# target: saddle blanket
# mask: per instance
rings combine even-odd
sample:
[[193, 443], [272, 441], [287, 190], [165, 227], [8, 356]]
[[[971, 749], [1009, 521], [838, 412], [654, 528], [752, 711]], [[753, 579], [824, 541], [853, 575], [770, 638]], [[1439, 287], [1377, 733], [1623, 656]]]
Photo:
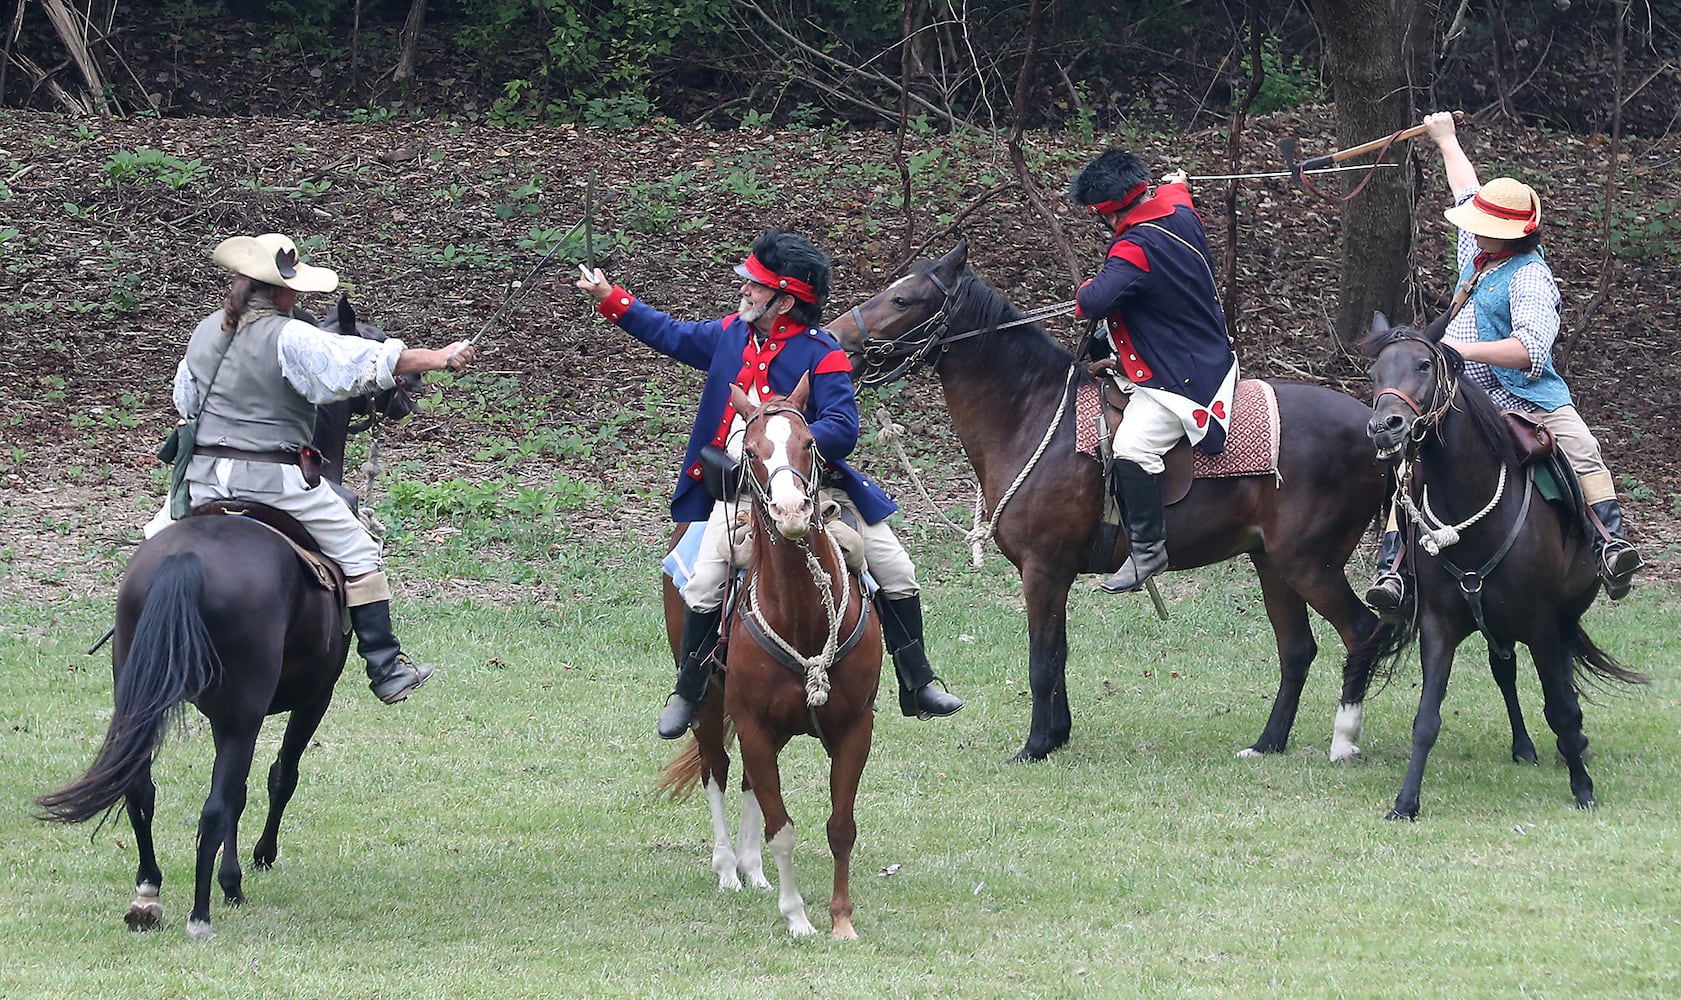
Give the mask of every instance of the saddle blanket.
[[[1279, 440], [1279, 419], [1276, 395], [1270, 384], [1258, 379], [1242, 379], [1237, 384], [1233, 402], [1233, 418], [1228, 429], [1225, 449], [1219, 455], [1207, 456], [1200, 449], [1192, 448], [1194, 476], [1199, 479], [1267, 474], [1278, 475]], [[1077, 389], [1077, 449], [1084, 454], [1100, 460], [1098, 421], [1103, 406], [1101, 388], [1097, 382], [1084, 382]]]
[[[676, 589], [682, 590], [691, 576], [698, 557], [706, 526], [706, 521], [690, 523], [676, 545], [663, 559], [662, 568], [665, 574], [671, 578]], [[866, 570], [863, 574], [866, 591], [872, 595], [878, 586]]]

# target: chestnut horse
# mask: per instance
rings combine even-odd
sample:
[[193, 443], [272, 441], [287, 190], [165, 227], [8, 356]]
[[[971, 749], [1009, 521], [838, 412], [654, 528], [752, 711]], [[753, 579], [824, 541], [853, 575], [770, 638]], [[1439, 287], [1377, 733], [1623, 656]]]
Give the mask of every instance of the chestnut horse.
[[[313, 550], [313, 543], [289, 514], [230, 501], [225, 506], [251, 508], [251, 517], [195, 512], [143, 542], [128, 561], [118, 593], [113, 649], [114, 712], [98, 756], [81, 779], [37, 799], [45, 820], [82, 823], [124, 801], [139, 856], [136, 897], [124, 917], [131, 930], [152, 931], [162, 926], [161, 873], [151, 831], [157, 790], [152, 779], [153, 757], [189, 702], [209, 721], [216, 751], [210, 787], [198, 824], [194, 903], [185, 929], [191, 938], [209, 939], [212, 874], [233, 906], [244, 902], [237, 836], [257, 741], [265, 716], [291, 712], [276, 759], [268, 773], [269, 813], [252, 855], [256, 868], [269, 869], [277, 857], [281, 817], [298, 784], [300, 759], [328, 708], [349, 649], [339, 597], [320, 583], [286, 539]], [[314, 444], [327, 460], [328, 484], [336, 481], [353, 412], [369, 412], [368, 399], [319, 406]], [[406, 375], [372, 402], [383, 417], [396, 420], [419, 410], [407, 394], [420, 380]], [[386, 334], [357, 319], [345, 300], [322, 328], [383, 341]]]
[[[1050, 429], [1068, 394], [1094, 378], [1064, 348], [967, 267], [967, 244], [962, 242], [938, 261], [914, 261], [908, 274], [827, 327], [861, 361], [865, 382], [887, 382], [924, 363], [936, 369], [954, 425], [992, 513], [1048, 435], [1048, 445], [995, 525], [998, 548], [1020, 571], [1028, 619], [1032, 714], [1029, 735], [1014, 760], [1040, 760], [1067, 742], [1072, 727], [1066, 680], [1068, 590], [1080, 573], [1113, 571], [1126, 558], [1129, 543], [1124, 530], [1102, 570], [1086, 564], [1106, 498], [1101, 463], [1076, 451], [1074, 406]], [[1184, 498], [1165, 509], [1170, 569], [1193, 568], [1248, 554], [1259, 579], [1280, 658], [1281, 679], [1270, 717], [1259, 738], [1241, 756], [1285, 750], [1309, 668], [1318, 651], [1306, 612], [1309, 605], [1332, 624], [1348, 651], [1330, 751], [1332, 761], [1357, 757], [1363, 705], [1376, 655], [1370, 641], [1385, 629], [1350, 589], [1343, 568], [1384, 502], [1387, 475], [1365, 439], [1366, 406], [1345, 394], [1306, 384], [1274, 382], [1281, 428], [1278, 475], [1197, 479]]]
[[[855, 939], [849, 883], [850, 856], [856, 839], [854, 812], [857, 789], [871, 749], [874, 707], [882, 655], [880, 629], [858, 577], [848, 572], [840, 546], [818, 513], [819, 456], [803, 415], [809, 385], [803, 380], [790, 396], [755, 404], [736, 387], [731, 403], [744, 422], [743, 487], [751, 496], [748, 565], [730, 616], [725, 673], [717, 676], [698, 717], [693, 742], [665, 768], [661, 786], [679, 794], [703, 780], [712, 812], [715, 837], [713, 864], [722, 888], [739, 889], [742, 874], [754, 885], [769, 888], [760, 868], [756, 817], [762, 814], [762, 829], [778, 872], [780, 910], [793, 936], [816, 934], [795, 883], [793, 861], [796, 834], [782, 797], [777, 756], [795, 735], [817, 736], [830, 758], [831, 815], [826, 828], [834, 865], [830, 912], [835, 939]], [[744, 773], [740, 850], [731, 854], [723, 810], [723, 786], [728, 777], [727, 727], [734, 724]], [[667, 614], [681, 620], [682, 607], [671, 608], [669, 580]]]
[[1375, 394], [1367, 432], [1379, 458], [1402, 466], [1399, 480], [1413, 491], [1403, 495], [1420, 543], [1408, 547], [1417, 586], [1414, 621], [1391, 648], [1396, 654], [1415, 633], [1420, 641], [1422, 681], [1407, 775], [1388, 818], [1412, 820], [1418, 817], [1423, 770], [1441, 728], [1441, 708], [1457, 646], [1473, 632], [1483, 632], [1517, 737], [1522, 728], [1512, 684], [1515, 642], [1528, 647], [1544, 692], [1544, 715], [1555, 734], [1577, 808], [1594, 809], [1593, 783], [1585, 768], [1586, 745], [1575, 673], [1630, 683], [1648, 680], [1598, 648], [1579, 623], [1600, 589], [1591, 537], [1579, 513], [1566, 513], [1533, 496], [1537, 490], [1531, 468], [1520, 462], [1499, 409], [1479, 386], [1462, 376], [1463, 358], [1440, 340], [1443, 323], [1424, 333], [1390, 325], [1379, 315], [1366, 346], [1375, 359], [1370, 372]]

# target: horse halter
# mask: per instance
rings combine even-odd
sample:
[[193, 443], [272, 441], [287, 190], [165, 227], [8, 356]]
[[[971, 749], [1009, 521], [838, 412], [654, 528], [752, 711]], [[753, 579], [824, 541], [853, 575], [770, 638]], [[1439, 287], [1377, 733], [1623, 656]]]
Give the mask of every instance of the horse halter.
[[1453, 374], [1445, 352], [1439, 344], [1420, 337], [1397, 337], [1395, 342], [1412, 341], [1425, 347], [1431, 355], [1433, 383], [1431, 398], [1436, 402], [1428, 411], [1419, 403], [1400, 389], [1389, 387], [1379, 390], [1374, 398], [1373, 411], [1385, 396], [1392, 396], [1402, 401], [1415, 415], [1409, 424], [1407, 437], [1414, 448], [1432, 432], [1438, 430], [1444, 416], [1454, 403], [1458, 385], [1457, 379]]
[[[947, 312], [956, 288], [948, 286], [930, 269], [924, 276], [944, 295], [941, 306], [934, 314], [894, 340], [876, 341], [871, 338], [860, 306], [854, 306], [849, 313], [857, 328], [862, 341], [864, 362], [860, 380], [864, 385], [872, 387], [889, 384], [927, 365], [935, 350], [947, 340]], [[896, 367], [886, 371], [888, 364], [903, 358]]]
[[[1041, 321], [1075, 311], [1076, 301], [1070, 300], [1034, 308], [1025, 312], [1017, 319], [955, 334], [950, 333], [948, 313], [958, 286], [948, 287], [931, 269], [924, 275], [944, 296], [941, 306], [932, 316], [913, 327], [903, 335], [890, 341], [872, 341], [859, 306], [849, 311], [864, 345], [865, 370], [860, 377], [861, 383], [872, 387], [890, 383], [930, 363], [936, 350], [944, 351], [949, 345], [959, 341]], [[883, 373], [885, 365], [899, 358], [905, 358], [897, 367]]]
[[[787, 472], [800, 484], [802, 493], [815, 512], [821, 481], [817, 473], [820, 457], [815, 440], [809, 440], [804, 450], [810, 455], [812, 472], [810, 476], [792, 465], [784, 464], [768, 469], [763, 481], [749, 470], [747, 463], [743, 463], [742, 475], [755, 502], [754, 506], [771, 530], [767, 534], [774, 545], [782, 536], [769, 521], [770, 485], [778, 474]], [[793, 414], [804, 424], [804, 414], [792, 406], [774, 405], [757, 410], [744, 424], [744, 429], [761, 419], [780, 414]], [[812, 528], [821, 531], [821, 519], [814, 514]]]

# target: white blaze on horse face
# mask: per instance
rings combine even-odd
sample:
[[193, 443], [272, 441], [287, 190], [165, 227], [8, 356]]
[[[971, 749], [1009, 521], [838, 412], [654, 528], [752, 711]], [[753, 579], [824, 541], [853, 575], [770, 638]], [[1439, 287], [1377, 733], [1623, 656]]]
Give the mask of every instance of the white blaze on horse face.
[[766, 488], [770, 498], [769, 512], [778, 530], [784, 537], [797, 540], [809, 532], [811, 525], [812, 504], [805, 491], [805, 485], [794, 472], [788, 443], [793, 433], [792, 421], [784, 415], [775, 414], [765, 420], [764, 436], [772, 445], [771, 455], [766, 461], [767, 468], [773, 470]]

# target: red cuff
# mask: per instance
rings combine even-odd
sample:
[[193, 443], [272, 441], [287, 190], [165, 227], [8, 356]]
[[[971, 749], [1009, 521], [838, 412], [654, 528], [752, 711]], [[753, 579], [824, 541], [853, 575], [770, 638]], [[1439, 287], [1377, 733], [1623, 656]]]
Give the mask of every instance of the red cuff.
[[615, 285], [607, 298], [598, 303], [595, 311], [616, 324], [625, 315], [636, 301], [632, 295], [622, 287]]

